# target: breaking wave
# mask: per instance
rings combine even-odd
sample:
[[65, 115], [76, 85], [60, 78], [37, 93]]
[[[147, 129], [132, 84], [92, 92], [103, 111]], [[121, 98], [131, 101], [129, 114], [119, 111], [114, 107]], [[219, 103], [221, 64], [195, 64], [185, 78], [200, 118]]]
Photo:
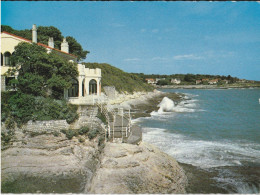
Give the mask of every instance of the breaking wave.
[[192, 139], [183, 135], [175, 133], [168, 133], [168, 131], [164, 129], [156, 128], [143, 128], [144, 133], [143, 137], [144, 141], [146, 141], [155, 145], [167, 153], [175, 158], [180, 162], [189, 164], [200, 167], [205, 169], [209, 168], [225, 166], [239, 166], [243, 164], [243, 162], [254, 162], [259, 163], [260, 149], [260, 144], [246, 143], [236, 143], [229, 141], [212, 141], [198, 140]]
[[[157, 116], [160, 115], [169, 114], [169, 112], [181, 112], [179, 113], [186, 112], [190, 112], [203, 111], [205, 110], [197, 109], [196, 110], [197, 104], [195, 103], [199, 100], [194, 99], [190, 99], [191, 96], [190, 93], [188, 97], [187, 94], [184, 98], [184, 100], [177, 104], [174, 103], [173, 100], [169, 99], [168, 97], [164, 97], [158, 106], [159, 107], [158, 111], [154, 111], [150, 114], [153, 116]], [[195, 95], [194, 97], [196, 97]]]

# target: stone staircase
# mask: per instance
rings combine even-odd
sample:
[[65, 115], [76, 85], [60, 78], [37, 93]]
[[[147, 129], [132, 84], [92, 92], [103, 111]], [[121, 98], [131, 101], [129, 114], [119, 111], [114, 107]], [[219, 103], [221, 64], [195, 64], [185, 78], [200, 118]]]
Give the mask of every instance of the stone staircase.
[[101, 112], [106, 117], [107, 125], [106, 131], [107, 139], [108, 141], [117, 142], [126, 142], [130, 134], [131, 130], [131, 118], [124, 115], [123, 110], [121, 110], [121, 113], [117, 112], [116, 111], [111, 109], [109, 110], [107, 109], [107, 105], [103, 104], [97, 104], [97, 105]]

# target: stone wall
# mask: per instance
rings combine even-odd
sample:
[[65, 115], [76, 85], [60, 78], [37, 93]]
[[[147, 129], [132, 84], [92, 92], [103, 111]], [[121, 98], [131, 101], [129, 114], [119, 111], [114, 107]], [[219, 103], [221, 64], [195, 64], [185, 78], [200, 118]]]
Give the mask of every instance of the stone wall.
[[[16, 130], [19, 130], [33, 132], [49, 132], [60, 131], [63, 129], [69, 129], [70, 125], [65, 121], [67, 120], [59, 120], [41, 121], [32, 121], [30, 120], [20, 128], [16, 128]], [[7, 131], [5, 124], [2, 123], [1, 130], [2, 131], [4, 132]]]
[[109, 99], [115, 99], [116, 97], [116, 91], [114, 86], [107, 86], [103, 87], [104, 90], [106, 95], [107, 95]]
[[[100, 126], [101, 120], [96, 117], [98, 112], [98, 108], [95, 106], [80, 106], [78, 110], [79, 115], [79, 119], [74, 122], [75, 123], [69, 124], [65, 121], [67, 120], [59, 120], [39, 121], [29, 121], [20, 128], [18, 128], [14, 129], [20, 131], [18, 130], [24, 131], [41, 133], [39, 132], [47, 132], [52, 133], [50, 132], [60, 131], [64, 129], [78, 129], [82, 127], [83, 126], [87, 126], [95, 128], [99, 128], [97, 127]], [[4, 123], [2, 123], [1, 126], [1, 131], [4, 132], [9, 131], [6, 128]]]

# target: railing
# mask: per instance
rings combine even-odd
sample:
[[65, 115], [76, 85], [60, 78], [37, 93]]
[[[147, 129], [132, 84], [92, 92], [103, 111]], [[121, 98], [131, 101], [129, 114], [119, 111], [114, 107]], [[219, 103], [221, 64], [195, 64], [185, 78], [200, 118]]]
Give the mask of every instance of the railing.
[[[123, 141], [123, 139], [129, 137], [131, 130], [131, 121], [130, 108], [128, 113], [124, 113], [124, 110], [122, 109], [118, 109], [118, 112], [116, 112], [112, 109], [111, 108], [108, 112], [107, 105], [99, 102], [95, 104], [99, 107], [99, 108], [101, 112], [106, 118], [107, 121], [106, 136], [108, 131], [108, 139], [112, 139], [113, 142], [119, 139], [118, 136], [115, 140], [115, 133], [119, 133], [120, 131], [121, 136], [120, 140]], [[122, 116], [122, 122], [121, 129], [119, 132], [117, 127], [117, 129], [115, 129], [115, 126], [116, 118], [118, 121], [119, 117], [116, 116]], [[127, 120], [128, 122], [127, 126], [124, 126], [124, 120]], [[119, 127], [121, 126], [117, 126]]]

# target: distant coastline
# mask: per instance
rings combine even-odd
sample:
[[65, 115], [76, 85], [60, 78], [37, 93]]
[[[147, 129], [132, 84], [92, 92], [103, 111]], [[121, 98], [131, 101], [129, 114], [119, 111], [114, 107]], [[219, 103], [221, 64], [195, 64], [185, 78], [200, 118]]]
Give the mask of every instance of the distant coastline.
[[159, 89], [161, 88], [166, 89], [168, 88], [169, 89], [222, 89], [239, 88], [260, 88], [260, 84], [244, 84], [246, 85], [240, 84], [229, 84], [225, 85], [168, 85], [158, 86], [160, 85], [154, 86]]

